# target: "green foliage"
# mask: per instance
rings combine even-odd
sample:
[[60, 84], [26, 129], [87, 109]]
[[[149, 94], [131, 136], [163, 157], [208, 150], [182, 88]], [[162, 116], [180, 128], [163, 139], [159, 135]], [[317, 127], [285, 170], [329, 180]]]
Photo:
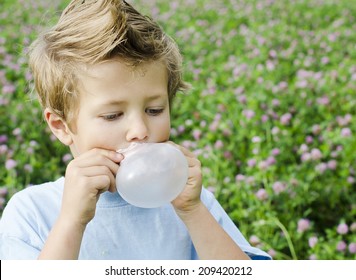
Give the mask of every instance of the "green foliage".
[[[317, 1], [256, 1], [233, 0], [211, 1], [162, 1], [138, 1], [131, 1], [137, 8], [153, 16], [178, 43], [184, 56], [185, 79], [193, 85], [189, 93], [177, 95], [172, 112], [172, 140], [193, 150], [202, 162], [205, 187], [213, 191], [223, 207], [251, 243], [267, 251], [277, 259], [355, 259], [356, 201], [356, 108], [355, 87], [356, 75], [355, 24], [356, 6], [354, 1], [325, 0]], [[53, 180], [64, 173], [69, 151], [52, 138], [42, 118], [39, 105], [32, 93], [32, 80], [27, 68], [26, 50], [41, 28], [57, 20], [58, 12], [68, 1], [5, 1], [0, 3], [0, 165], [0, 186], [4, 186], [9, 193], [0, 192], [5, 204], [12, 194], [32, 184]], [[340, 232], [339, 225], [347, 224], [347, 232]]]

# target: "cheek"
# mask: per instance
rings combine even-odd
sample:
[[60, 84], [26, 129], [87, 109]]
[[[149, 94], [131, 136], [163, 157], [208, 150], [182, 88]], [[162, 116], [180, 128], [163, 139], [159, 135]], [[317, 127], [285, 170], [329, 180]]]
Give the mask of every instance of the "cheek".
[[94, 147], [110, 150], [115, 150], [115, 151], [122, 148], [126, 145], [126, 141], [125, 134], [120, 128], [116, 128], [114, 127], [111, 129], [107, 129], [109, 130], [102, 131], [101, 135], [98, 135], [98, 133], [94, 135], [93, 134], [93, 139], [95, 139], [95, 143], [92, 143]]
[[156, 124], [154, 131], [155, 132], [153, 136], [155, 136], [156, 139], [153, 140], [156, 142], [163, 142], [168, 140], [170, 135], [171, 126], [170, 125], [170, 121], [169, 117], [165, 119]]
[[82, 153], [90, 150], [95, 148], [99, 148], [109, 150], [116, 150], [123, 147], [122, 146], [125, 141], [123, 134], [121, 130], [110, 127], [103, 125], [97, 125], [92, 123], [92, 125], [90, 128], [83, 130], [79, 130], [80, 134], [77, 134], [76, 144], [78, 152]]

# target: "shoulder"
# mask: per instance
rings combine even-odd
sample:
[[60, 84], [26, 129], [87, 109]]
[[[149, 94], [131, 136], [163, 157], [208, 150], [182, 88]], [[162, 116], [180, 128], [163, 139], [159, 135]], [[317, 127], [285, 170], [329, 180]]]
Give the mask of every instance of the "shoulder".
[[232, 223], [228, 215], [221, 205], [215, 197], [213, 193], [208, 190], [204, 188], [203, 187], [201, 194], [201, 200], [205, 206], [206, 206], [209, 211], [220, 224], [223, 225], [227, 223]]
[[57, 180], [58, 181], [31, 186], [13, 195], [4, 209], [0, 222], [0, 257], [7, 259], [12, 259], [35, 258], [47, 237], [49, 232], [59, 213], [64, 182], [64, 177]]
[[217, 219], [218, 217], [216, 216], [221, 216], [222, 214], [226, 214], [225, 211], [216, 198], [212, 192], [205, 188], [203, 188], [201, 194], [201, 200], [208, 209], [215, 217]]
[[62, 195], [64, 182], [64, 178], [63, 177], [53, 182], [49, 182], [42, 184], [30, 186], [25, 189], [18, 192], [13, 195], [4, 209], [3, 214], [1, 220], [5, 221], [8, 219], [29, 217], [30, 213], [37, 212], [46, 213], [51, 209], [59, 207]]
[[32, 185], [14, 194], [12, 198], [10, 199], [9, 204], [13, 203], [13, 201], [16, 201], [21, 200], [22, 202], [28, 200], [28, 199], [33, 200], [31, 199], [39, 200], [42, 198], [47, 198], [61, 196], [61, 195], [63, 191], [64, 182], [64, 178], [62, 177], [57, 180], [52, 182], [47, 182], [42, 184], [36, 185]]
[[213, 193], [208, 190], [207, 189], [203, 187], [201, 194], [201, 199], [205, 205], [206, 205], [208, 209], [213, 205], [211, 204], [218, 203]]

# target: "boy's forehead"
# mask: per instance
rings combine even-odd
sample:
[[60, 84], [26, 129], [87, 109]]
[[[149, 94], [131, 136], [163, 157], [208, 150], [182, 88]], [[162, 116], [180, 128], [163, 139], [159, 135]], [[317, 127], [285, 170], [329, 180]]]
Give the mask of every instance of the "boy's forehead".
[[152, 61], [144, 62], [136, 66], [132, 66], [119, 60], [111, 60], [92, 65], [86, 66], [78, 75], [78, 81], [77, 88], [81, 94], [97, 95], [98, 93], [103, 92], [111, 93], [129, 90], [133, 90], [146, 91], [152, 94], [165, 96], [168, 95], [168, 73], [167, 69], [163, 63], [158, 61]]
[[90, 65], [86, 65], [81, 73], [81, 75], [91, 78], [100, 78], [105, 77], [108, 72], [112, 74], [116, 73], [124, 73], [128, 74], [133, 77], [137, 75], [140, 77], [142, 77], [146, 75], [148, 71], [154, 71], [163, 70], [167, 71], [166, 65], [161, 61], [148, 61], [142, 62], [137, 65], [133, 65], [124, 61], [120, 59], [113, 59]]

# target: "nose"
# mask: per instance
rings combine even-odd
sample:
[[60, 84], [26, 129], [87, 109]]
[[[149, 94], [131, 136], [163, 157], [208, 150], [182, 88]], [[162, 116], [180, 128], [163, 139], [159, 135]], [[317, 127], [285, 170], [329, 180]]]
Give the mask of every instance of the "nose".
[[129, 142], [135, 142], [133, 141], [139, 142], [146, 141], [148, 138], [148, 127], [146, 123], [144, 118], [141, 116], [137, 116], [133, 118], [132, 117], [128, 124], [128, 128], [126, 136], [126, 140]]

